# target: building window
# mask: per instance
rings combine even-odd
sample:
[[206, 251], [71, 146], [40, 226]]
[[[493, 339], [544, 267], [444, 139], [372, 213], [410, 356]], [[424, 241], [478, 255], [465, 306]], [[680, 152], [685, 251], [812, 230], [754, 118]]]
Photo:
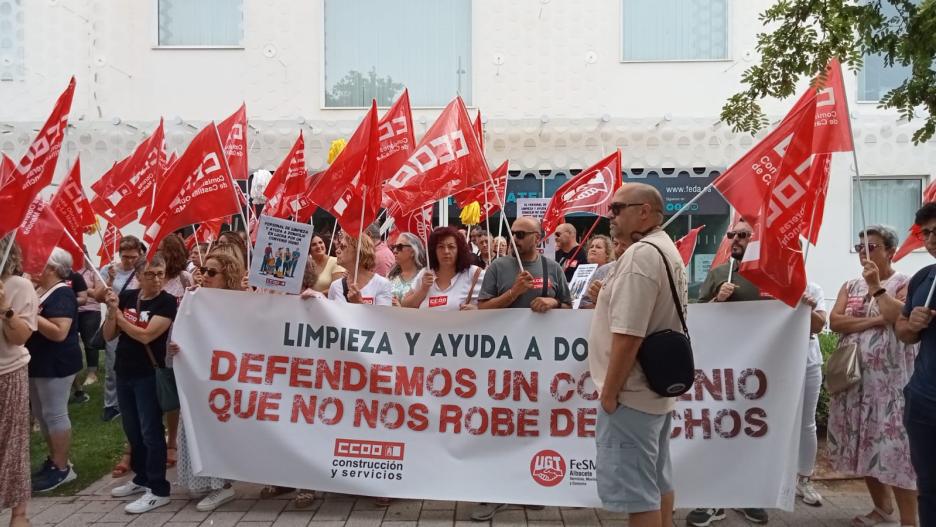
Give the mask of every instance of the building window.
[[[911, 68], [897, 63], [886, 67], [882, 54], [864, 55], [863, 67], [858, 71], [858, 89], [857, 100], [861, 102], [877, 102], [887, 93], [900, 85], [911, 76]], [[897, 17], [897, 9], [889, 2], [880, 2], [881, 13], [890, 20], [890, 24], [895, 26], [901, 23]], [[919, 5], [919, 0], [913, 0], [915, 4]]]
[[23, 11], [20, 0], [1, 0], [0, 5], [0, 81], [7, 81], [22, 80], [25, 74], [24, 51]]
[[673, 61], [728, 60], [728, 0], [622, 0], [622, 61]]
[[158, 0], [158, 46], [208, 47], [239, 47], [243, 45], [244, 24], [243, 7], [243, 0]]
[[[922, 201], [923, 179], [919, 177], [863, 178], [861, 180], [861, 188], [867, 225], [882, 225], [894, 228], [902, 242], [906, 236], [913, 222], [913, 214], [920, 206]], [[857, 241], [863, 225], [858, 190], [857, 178], [853, 178], [853, 194], [852, 198], [853, 210], [853, 241]]]
[[458, 94], [470, 105], [472, 92], [471, 41], [471, 0], [410, 0], [389, 4], [382, 0], [325, 0], [325, 107], [366, 107], [373, 98], [382, 106], [389, 106], [403, 89], [408, 87], [413, 107], [442, 107]]

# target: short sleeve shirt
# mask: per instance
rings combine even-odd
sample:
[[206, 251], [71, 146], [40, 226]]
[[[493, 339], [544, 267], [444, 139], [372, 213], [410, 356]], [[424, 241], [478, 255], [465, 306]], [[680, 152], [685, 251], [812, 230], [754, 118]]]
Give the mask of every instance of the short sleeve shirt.
[[[571, 281], [572, 278], [578, 266], [581, 265], [587, 264], [587, 251], [583, 246], [580, 250], [578, 246], [574, 246], [570, 251], [566, 252], [559, 249], [556, 250], [556, 261], [564, 270], [567, 281]], [[573, 254], [575, 254], [575, 258], [571, 259]]]
[[83, 366], [81, 348], [79, 343], [77, 318], [78, 308], [76, 295], [72, 289], [66, 285], [53, 290], [41, 300], [38, 314], [47, 319], [66, 318], [72, 321], [64, 342], [55, 342], [47, 338], [37, 331], [33, 333], [26, 344], [31, 356], [29, 367], [29, 376], [33, 378], [62, 378], [76, 373], [81, 370]]
[[[817, 335], [810, 335], [809, 348], [807, 356], [807, 366], [821, 365], [823, 362], [819, 341]], [[818, 284], [814, 283], [808, 283], [806, 293], [808, 297], [814, 300], [817, 304], [815, 310], [820, 311], [827, 312], [824, 292]]]
[[[915, 361], [913, 374], [907, 386], [907, 390], [936, 404], [936, 318], [921, 333], [920, 347]], [[936, 265], [930, 265], [917, 272], [908, 282], [907, 300], [904, 307], [903, 315], [908, 318], [914, 307], [924, 306], [931, 287], [936, 276]], [[931, 300], [930, 306], [936, 303]]]
[[[457, 274], [452, 280], [448, 288], [442, 290], [436, 282], [431, 286], [425, 298], [418, 308], [423, 309], [430, 309], [436, 311], [458, 311], [461, 305], [466, 303], [469, 291], [473, 294], [471, 304], [476, 305], [480, 286], [484, 272], [479, 266], [472, 266], [462, 272]], [[412, 283], [417, 284], [421, 282], [425, 269], [418, 273]], [[472, 281], [476, 272], [479, 273], [478, 281], [475, 283], [472, 292]]]
[[[589, 365], [593, 380], [601, 391], [607, 376], [611, 353], [613, 334], [619, 334], [643, 337], [659, 331], [668, 330], [684, 332], [677, 309], [682, 309], [688, 302], [687, 277], [681, 257], [675, 245], [665, 232], [657, 231], [642, 239], [659, 247], [665, 255], [679, 295], [681, 306], [675, 306], [663, 261], [658, 251], [645, 243], [635, 243], [628, 248], [607, 278], [598, 296], [589, 336]], [[674, 408], [676, 398], [661, 397], [651, 390], [639, 363], [635, 362], [618, 400], [623, 405], [645, 413], [660, 415], [666, 414]]]
[[[120, 295], [118, 307], [126, 320], [145, 330], [153, 318], [160, 316], [174, 321], [177, 311], [177, 302], [174, 296], [164, 291], [152, 298], [140, 301], [138, 307], [139, 289], [129, 289]], [[118, 338], [116, 353], [115, 372], [120, 378], [140, 378], [153, 375], [155, 371], [144, 344], [121, 332]], [[149, 343], [149, 347], [159, 367], [165, 367], [166, 350], [170, 332], [168, 328], [162, 334]]]
[[[392, 305], [392, 295], [390, 281], [380, 275], [375, 273], [367, 284], [360, 290], [363, 304], [390, 306]], [[328, 294], [329, 299], [344, 303], [348, 303], [344, 295], [342, 280], [335, 280], [330, 286]]]
[[[538, 254], [535, 260], [523, 263], [523, 270], [530, 272], [534, 279], [534, 287], [517, 298], [508, 308], [529, 308], [535, 298], [542, 296], [544, 279], [546, 283], [546, 296], [558, 299], [563, 304], [571, 306], [571, 296], [566, 278], [559, 264], [550, 258]], [[492, 261], [490, 265], [485, 272], [478, 300], [486, 300], [503, 295], [513, 286], [520, 271], [515, 258], [502, 257]], [[546, 277], [543, 276], [543, 259], [546, 265]]]
[[[10, 276], [3, 280], [5, 297], [10, 307], [18, 317], [25, 321], [29, 328], [35, 331], [37, 327], [37, 317], [39, 301], [32, 283], [28, 280], [19, 276]], [[0, 330], [0, 375], [10, 373], [26, 366], [30, 359], [28, 348], [24, 345], [13, 345], [7, 342], [5, 334]], [[0, 322], [1, 326], [7, 322]]]

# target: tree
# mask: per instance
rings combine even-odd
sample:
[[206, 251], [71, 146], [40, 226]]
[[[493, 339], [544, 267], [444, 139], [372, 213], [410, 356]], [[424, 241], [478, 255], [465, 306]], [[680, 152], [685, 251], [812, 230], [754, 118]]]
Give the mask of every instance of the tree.
[[933, 67], [936, 54], [936, 0], [777, 0], [776, 4], [761, 14], [760, 19], [763, 25], [774, 30], [757, 34], [757, 51], [761, 54], [760, 63], [748, 68], [741, 77], [746, 89], [730, 97], [722, 109], [721, 119], [731, 125], [735, 131], [754, 132], [766, 126], [767, 120], [758, 101], [765, 97], [786, 98], [794, 93], [796, 83], [801, 77], [815, 78], [822, 73], [831, 57], [837, 57], [854, 72], [860, 69], [865, 55], [880, 54], [887, 68], [898, 64], [911, 67], [911, 77], [881, 98], [879, 107], [896, 109], [903, 119], [924, 118], [924, 124], [913, 135], [913, 142], [918, 144], [931, 138], [936, 130], [936, 72]]
[[381, 78], [377, 76], [376, 68], [372, 67], [365, 77], [360, 71], [352, 70], [333, 85], [331, 90], [326, 90], [326, 105], [332, 107], [360, 107], [369, 106], [372, 99], [376, 99], [379, 106], [390, 106], [397, 94], [403, 90], [403, 83], [394, 83], [391, 75]]

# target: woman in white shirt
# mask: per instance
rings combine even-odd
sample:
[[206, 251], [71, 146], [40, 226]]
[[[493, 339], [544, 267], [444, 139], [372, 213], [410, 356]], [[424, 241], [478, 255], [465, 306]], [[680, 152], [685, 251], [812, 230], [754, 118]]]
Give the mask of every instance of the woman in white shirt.
[[[338, 264], [348, 271], [346, 276], [332, 282], [328, 292], [328, 298], [339, 302], [378, 305], [388, 306], [392, 305], [391, 285], [388, 280], [374, 272], [376, 264], [374, 243], [367, 235], [363, 236], [359, 239], [352, 238], [343, 232], [341, 237], [336, 243]], [[360, 245], [360, 253], [358, 256], [358, 245]]]
[[477, 309], [477, 292], [480, 287], [483, 271], [479, 266], [471, 265], [472, 255], [466, 241], [454, 227], [439, 227], [432, 232], [428, 241], [428, 251], [429, 267], [421, 271], [414, 280], [417, 285], [403, 298], [402, 306], [407, 307], [444, 311]]

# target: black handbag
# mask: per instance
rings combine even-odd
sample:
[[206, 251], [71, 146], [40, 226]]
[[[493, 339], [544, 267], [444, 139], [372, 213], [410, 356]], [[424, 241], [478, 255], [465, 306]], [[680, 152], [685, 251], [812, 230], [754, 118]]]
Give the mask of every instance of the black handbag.
[[677, 397], [687, 392], [693, 386], [695, 375], [694, 359], [688, 330], [683, 309], [667, 259], [661, 249], [652, 243], [641, 241], [655, 248], [662, 258], [667, 275], [674, 304], [683, 329], [682, 333], [668, 329], [653, 333], [645, 337], [638, 351], [637, 359], [646, 377], [651, 390], [663, 397]]
[[[145, 349], [155, 373], [156, 389], [157, 401], [160, 408], [163, 412], [171, 412], [180, 409], [180, 402], [174, 372], [171, 368], [165, 367], [160, 367], [151, 348], [148, 344], [144, 344]], [[136, 304], [138, 317], [139, 317], [141, 301], [138, 295]]]

